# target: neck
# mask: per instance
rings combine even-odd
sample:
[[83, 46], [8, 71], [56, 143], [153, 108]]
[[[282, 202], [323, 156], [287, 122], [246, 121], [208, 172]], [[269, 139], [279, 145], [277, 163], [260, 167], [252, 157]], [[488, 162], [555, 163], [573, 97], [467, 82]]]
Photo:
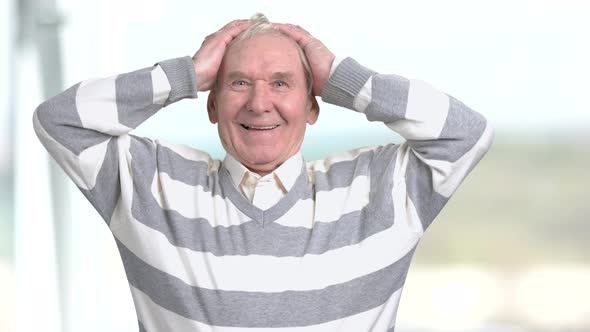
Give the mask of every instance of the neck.
[[275, 170], [282, 164], [280, 164], [275, 167], [271, 169], [260, 169], [251, 167], [247, 165], [244, 165], [248, 170], [261, 176], [261, 177], [266, 175], [271, 174]]

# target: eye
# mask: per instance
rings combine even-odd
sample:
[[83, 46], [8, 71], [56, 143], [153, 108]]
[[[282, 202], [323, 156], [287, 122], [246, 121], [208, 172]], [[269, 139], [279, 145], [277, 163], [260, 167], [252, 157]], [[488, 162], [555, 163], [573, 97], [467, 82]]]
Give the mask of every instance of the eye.
[[232, 81], [232, 85], [237, 86], [246, 86], [248, 83], [244, 80], [237, 80], [233, 82]]
[[232, 81], [231, 84], [231, 88], [239, 91], [247, 89], [250, 84], [247, 80], [239, 79], [238, 80]]
[[281, 88], [286, 87], [289, 85], [286, 82], [282, 81], [275, 81], [274, 83], [275, 87], [279, 87]]

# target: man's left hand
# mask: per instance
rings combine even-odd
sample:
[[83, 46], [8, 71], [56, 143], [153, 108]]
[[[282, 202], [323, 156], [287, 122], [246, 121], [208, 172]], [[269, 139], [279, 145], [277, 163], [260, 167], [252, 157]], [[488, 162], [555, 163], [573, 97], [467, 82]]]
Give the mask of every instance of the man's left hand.
[[323, 88], [329, 77], [332, 64], [335, 58], [334, 54], [320, 41], [314, 37], [305, 30], [299, 26], [290, 24], [272, 23], [275, 26], [281, 31], [295, 40], [304, 51], [310, 65], [314, 81], [312, 89], [313, 96], [321, 96]]

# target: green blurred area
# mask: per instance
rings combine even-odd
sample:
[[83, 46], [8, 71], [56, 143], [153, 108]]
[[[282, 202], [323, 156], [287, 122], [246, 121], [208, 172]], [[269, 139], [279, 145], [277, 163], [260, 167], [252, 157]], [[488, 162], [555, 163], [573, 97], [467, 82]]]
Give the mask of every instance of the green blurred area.
[[587, 243], [590, 232], [590, 213], [588, 187], [590, 181], [587, 174], [590, 164], [590, 145], [589, 141], [531, 142], [519, 143], [518, 139], [510, 143], [498, 142], [468, 177], [427, 232], [417, 252], [416, 261], [427, 263], [475, 263], [502, 266], [506, 268], [522, 266], [523, 264], [590, 263], [590, 254]]

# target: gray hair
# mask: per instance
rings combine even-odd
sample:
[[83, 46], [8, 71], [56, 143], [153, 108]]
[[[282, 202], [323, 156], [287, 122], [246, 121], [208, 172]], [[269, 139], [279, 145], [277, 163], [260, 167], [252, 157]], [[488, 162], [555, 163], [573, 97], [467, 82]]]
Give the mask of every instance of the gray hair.
[[[235, 42], [249, 39], [257, 35], [265, 34], [269, 35], [284, 36], [291, 37], [280, 31], [277, 27], [273, 26], [265, 15], [261, 13], [255, 13], [250, 19], [254, 24], [234, 38], [228, 46], [228, 48]], [[295, 43], [303, 68], [308, 94], [312, 94], [313, 78], [311, 68], [303, 50], [297, 43]]]
[[268, 19], [264, 14], [260, 13], [255, 13], [249, 20], [254, 23], [253, 25], [238, 35], [234, 40], [238, 41], [243, 40], [249, 39], [258, 34], [262, 34], [262, 33], [280, 36], [282, 34], [279, 29], [271, 24]]

